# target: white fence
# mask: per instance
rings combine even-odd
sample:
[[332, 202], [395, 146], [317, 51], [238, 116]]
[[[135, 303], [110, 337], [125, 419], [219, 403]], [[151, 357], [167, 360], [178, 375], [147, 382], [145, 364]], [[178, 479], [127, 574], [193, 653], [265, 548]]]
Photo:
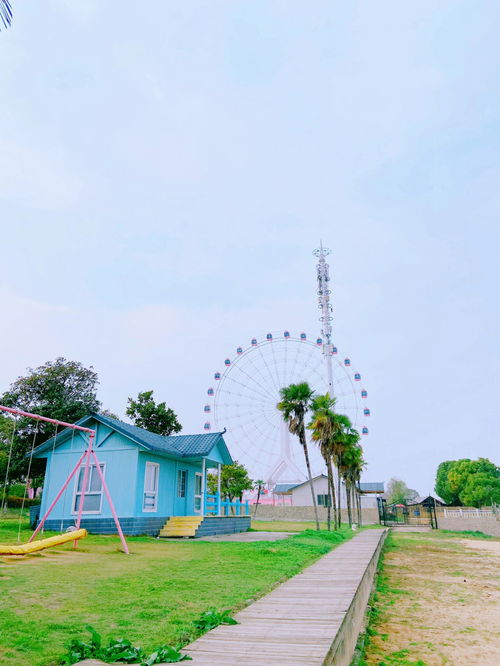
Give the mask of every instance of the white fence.
[[458, 518], [462, 517], [467, 518], [478, 518], [489, 517], [495, 515], [495, 512], [491, 509], [449, 509], [443, 508], [445, 518]]

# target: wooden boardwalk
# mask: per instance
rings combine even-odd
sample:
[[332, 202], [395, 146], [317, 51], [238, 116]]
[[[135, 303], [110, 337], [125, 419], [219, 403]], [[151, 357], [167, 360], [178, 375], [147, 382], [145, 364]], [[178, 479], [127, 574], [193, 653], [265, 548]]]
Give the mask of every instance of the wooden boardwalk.
[[[323, 664], [336, 636], [361, 584], [368, 590], [372, 582], [363, 578], [385, 531], [373, 529], [363, 531], [347, 542], [341, 545], [302, 572], [237, 614], [238, 625], [220, 626], [207, 633], [183, 650], [193, 658], [193, 666], [256, 665], [290, 666], [297, 664], [313, 666]], [[357, 612], [359, 617], [354, 628], [349, 615], [347, 631], [358, 633], [361, 614]], [[345, 663], [340, 661], [329, 661], [326, 663]], [[364, 609], [365, 591], [362, 603]], [[346, 630], [346, 622], [341, 629]]]

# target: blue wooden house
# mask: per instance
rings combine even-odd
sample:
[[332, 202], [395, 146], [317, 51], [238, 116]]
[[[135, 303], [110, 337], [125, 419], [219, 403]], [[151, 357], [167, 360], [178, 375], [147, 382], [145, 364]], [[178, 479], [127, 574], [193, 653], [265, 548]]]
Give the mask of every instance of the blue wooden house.
[[[221, 466], [233, 462], [221, 432], [192, 435], [162, 436], [107, 416], [92, 414], [80, 420], [77, 424], [96, 431], [94, 448], [124, 532], [129, 535], [192, 536], [243, 531], [250, 527], [248, 507], [238, 504], [221, 501], [220, 491], [214, 495], [207, 494], [206, 475], [209, 470], [217, 470], [219, 481]], [[54, 508], [45, 524], [47, 530], [62, 531], [74, 525], [83, 491], [84, 495], [82, 526], [92, 533], [116, 533], [116, 528], [95, 465], [90, 467], [85, 492], [83, 487], [84, 467], [79, 470]], [[67, 428], [35, 449], [34, 457], [47, 459], [40, 515], [43, 515], [61, 488], [86, 447], [88, 434]]]

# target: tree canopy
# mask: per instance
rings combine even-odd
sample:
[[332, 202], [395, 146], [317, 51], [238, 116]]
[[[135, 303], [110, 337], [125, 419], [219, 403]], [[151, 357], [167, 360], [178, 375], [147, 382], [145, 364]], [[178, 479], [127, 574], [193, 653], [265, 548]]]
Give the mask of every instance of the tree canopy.
[[444, 502], [448, 504], [458, 504], [458, 495], [452, 491], [448, 481], [448, 472], [451, 466], [453, 466], [456, 461], [443, 461], [438, 467], [436, 475], [435, 491], [439, 497], [441, 497]]
[[459, 506], [488, 506], [493, 503], [500, 503], [500, 468], [485, 457], [477, 460], [463, 459], [452, 461], [446, 461], [440, 464], [437, 469], [435, 491], [448, 504]]
[[128, 406], [125, 414], [131, 417], [135, 425], [154, 433], [166, 436], [182, 431], [182, 426], [179, 422], [176, 413], [163, 402], [156, 404], [151, 390], [142, 392], [138, 394], [137, 399], [128, 398]]
[[[19, 377], [0, 398], [0, 404], [66, 422], [73, 423], [90, 413], [98, 412], [102, 405], [97, 398], [98, 377], [92, 367], [86, 368], [80, 363], [60, 357], [54, 361], [50, 361], [34, 369], [30, 367], [26, 376]], [[20, 417], [17, 421], [16, 431], [14, 439], [12, 457], [9, 473], [10, 480], [21, 481], [27, 473], [29, 461], [26, 455], [34, 446], [38, 446], [55, 433], [55, 425]], [[41, 475], [45, 461], [33, 460], [31, 476]], [[0, 433], [0, 459], [4, 458], [10, 444]], [[11, 427], [3, 422], [2, 432]], [[15, 420], [5, 416], [10, 425]]]
[[301, 382], [296, 384], [291, 384], [280, 389], [280, 401], [277, 405], [277, 409], [282, 413], [284, 421], [287, 422], [290, 433], [297, 436], [302, 447], [305, 459], [315, 518], [316, 525], [316, 529], [320, 530], [316, 497], [314, 490], [305, 429], [306, 425], [305, 420], [306, 415], [311, 408], [314, 397], [314, 392], [307, 382]]
[[[227, 499], [231, 501], [235, 498], [242, 499], [243, 491], [254, 489], [254, 483], [250, 477], [248, 471], [244, 465], [236, 461], [230, 465], [223, 465], [221, 471], [221, 495], [223, 499]], [[210, 472], [207, 476], [207, 481], [208, 487], [211, 493], [217, 492], [217, 475]]]
[[405, 482], [400, 479], [395, 478], [391, 478], [388, 483], [386, 494], [387, 504], [407, 504], [418, 497], [418, 492], [408, 487]]

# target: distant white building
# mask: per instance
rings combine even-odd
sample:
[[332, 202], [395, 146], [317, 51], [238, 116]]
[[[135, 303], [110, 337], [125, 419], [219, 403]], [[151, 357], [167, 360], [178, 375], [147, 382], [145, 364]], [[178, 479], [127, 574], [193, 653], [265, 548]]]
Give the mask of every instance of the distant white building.
[[[273, 503], [276, 505], [311, 506], [313, 504], [308, 480], [300, 483], [278, 483], [273, 490]], [[372, 482], [368, 483], [360, 483], [361, 499], [361, 508], [377, 508], [377, 497], [382, 495], [384, 491], [384, 482]], [[322, 474], [313, 478], [313, 485], [317, 503], [320, 506], [326, 506], [328, 494], [328, 480], [326, 475]], [[347, 502], [346, 497], [345, 486], [342, 481], [342, 493], [341, 503], [344, 508]], [[335, 489], [337, 492], [337, 487], [335, 483]]]

